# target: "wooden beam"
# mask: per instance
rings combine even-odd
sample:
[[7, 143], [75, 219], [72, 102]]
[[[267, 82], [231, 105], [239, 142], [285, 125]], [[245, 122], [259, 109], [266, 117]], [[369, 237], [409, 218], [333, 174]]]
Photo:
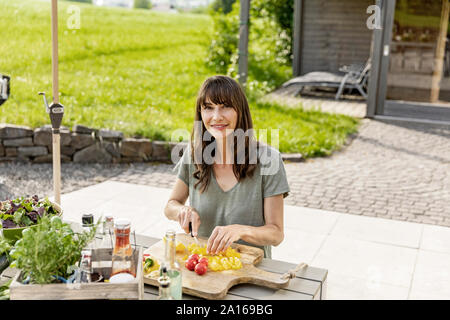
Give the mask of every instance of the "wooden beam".
[[374, 29], [373, 34], [373, 40], [371, 56], [372, 65], [369, 79], [368, 88], [367, 112], [366, 116], [371, 118], [377, 115], [382, 115], [384, 111], [384, 105], [386, 97], [387, 85], [387, 78], [390, 55], [390, 48], [395, 10], [396, 0], [377, 0], [375, 4], [381, 8], [382, 29]]
[[240, 5], [241, 3], [240, 12], [240, 21], [239, 44], [239, 53], [238, 68], [239, 82], [245, 88], [248, 74], [248, 45], [249, 23], [250, 0], [241, 0]]
[[293, 77], [297, 77], [297, 76], [301, 75], [301, 53], [302, 47], [301, 49], [302, 35], [302, 18], [303, 4], [303, 0], [294, 0], [293, 35], [293, 62], [292, 66], [293, 68]]
[[[53, 79], [52, 83], [53, 99], [53, 104], [59, 104], [59, 91], [58, 46], [58, 11], [57, 0], [52, 0], [52, 13], [51, 17], [52, 29], [52, 75]], [[56, 134], [52, 129], [52, 141], [53, 149], [52, 153], [53, 155], [52, 159], [53, 165], [53, 179], [54, 197], [54, 201], [59, 205], [61, 205], [61, 170], [60, 147], [60, 137], [59, 130]]]
[[[373, 118], [376, 112], [377, 99], [378, 95], [379, 73], [380, 66], [382, 54], [382, 43], [383, 33], [382, 29], [374, 29], [373, 32], [371, 47], [371, 54], [370, 58], [371, 62], [371, 68], [369, 77], [368, 82], [368, 91], [367, 106], [366, 117]], [[381, 0], [376, 0], [376, 5], [381, 8], [383, 4]], [[382, 17], [382, 24], [384, 24], [385, 19]], [[382, 16], [385, 11], [382, 9]]]
[[57, 0], [52, 0], [52, 13], [51, 17], [52, 27], [51, 31], [52, 37], [52, 72], [53, 80], [52, 84], [53, 94], [53, 101], [55, 104], [59, 103], [59, 90], [58, 67], [58, 13]]
[[382, 23], [383, 29], [383, 33], [381, 47], [381, 58], [379, 74], [378, 93], [376, 109], [376, 114], [380, 115], [384, 113], [384, 106], [386, 98], [387, 93], [388, 71], [389, 71], [390, 53], [391, 49], [390, 49], [392, 37], [392, 32], [394, 24], [395, 11], [396, 5], [396, 0], [383, 0], [386, 2], [385, 7], [385, 11], [384, 20]]
[[449, 15], [449, 0], [442, 0], [442, 6], [439, 35], [437, 41], [435, 56], [435, 61], [432, 79], [431, 84], [431, 89], [430, 102], [437, 102], [439, 98], [440, 86], [440, 82], [442, 77], [443, 69], [443, 65], [445, 50], [447, 32]]

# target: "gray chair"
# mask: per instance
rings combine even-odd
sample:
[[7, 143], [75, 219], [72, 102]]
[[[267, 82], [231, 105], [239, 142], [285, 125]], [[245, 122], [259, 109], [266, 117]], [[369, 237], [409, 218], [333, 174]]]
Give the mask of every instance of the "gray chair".
[[338, 101], [344, 89], [357, 89], [364, 98], [367, 98], [366, 87], [371, 66], [370, 60], [363, 64], [353, 64], [348, 66], [344, 66], [339, 69], [342, 73], [324, 72], [319, 71], [315, 72], [310, 72], [306, 74], [289, 80], [282, 85], [283, 88], [293, 85], [301, 85], [294, 95], [295, 96], [300, 93], [305, 86], [318, 87], [338, 88], [335, 98]]
[[9, 98], [10, 90], [10, 77], [6, 76], [0, 74], [0, 105], [1, 105]]

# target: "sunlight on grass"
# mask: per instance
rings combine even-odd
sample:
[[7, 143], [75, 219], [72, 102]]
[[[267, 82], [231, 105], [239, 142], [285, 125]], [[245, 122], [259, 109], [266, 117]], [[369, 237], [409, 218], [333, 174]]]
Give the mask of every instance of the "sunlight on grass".
[[[160, 140], [170, 140], [173, 130], [181, 128], [191, 131], [193, 120], [196, 95], [203, 81], [214, 73], [204, 65], [211, 38], [211, 18], [206, 14], [169, 14], [149, 11], [98, 7], [78, 3], [59, 1], [60, 102], [66, 107], [62, 125], [70, 127], [76, 123], [97, 128], [107, 128], [123, 131], [126, 136], [139, 136]], [[11, 76], [11, 97], [0, 109], [0, 122], [26, 125], [34, 128], [50, 123], [38, 92], [45, 91], [51, 101], [51, 52], [50, 1], [24, 0], [0, 1], [0, 30], [4, 30], [0, 44], [0, 72]], [[280, 128], [280, 151], [285, 152], [300, 152], [307, 156], [327, 155], [345, 140], [346, 134], [356, 131], [357, 121], [348, 117], [301, 110], [288, 110], [282, 106], [261, 103], [249, 98], [255, 129]], [[67, 7], [75, 4], [81, 8], [81, 30], [68, 30], [66, 23], [68, 18]], [[255, 74], [264, 71], [264, 66], [251, 64]]]

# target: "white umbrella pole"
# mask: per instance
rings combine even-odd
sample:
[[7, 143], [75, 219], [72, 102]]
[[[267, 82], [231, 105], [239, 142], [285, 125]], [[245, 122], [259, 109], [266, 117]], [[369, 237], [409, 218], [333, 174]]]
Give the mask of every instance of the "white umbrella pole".
[[[53, 104], [59, 104], [59, 95], [58, 62], [58, 17], [57, 0], [52, 0], [52, 70], [53, 82], [52, 80], [53, 100]], [[61, 206], [61, 170], [60, 147], [60, 133], [58, 127], [56, 131], [54, 127], [52, 130], [53, 160], [53, 181], [55, 202]]]

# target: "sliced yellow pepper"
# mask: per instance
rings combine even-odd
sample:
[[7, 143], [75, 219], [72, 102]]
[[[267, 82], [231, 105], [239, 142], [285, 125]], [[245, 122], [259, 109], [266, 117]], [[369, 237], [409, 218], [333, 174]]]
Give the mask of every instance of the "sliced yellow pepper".
[[[240, 254], [234, 248], [228, 247], [226, 251], [219, 253], [215, 255], [207, 255], [206, 249], [206, 245], [202, 246], [195, 243], [191, 243], [187, 248], [190, 254], [197, 254], [201, 257], [206, 257], [208, 260], [209, 269], [213, 271], [231, 270], [232, 269], [236, 270], [242, 268], [242, 263], [239, 258], [240, 258]], [[189, 257], [185, 256], [182, 261], [184, 261]]]

